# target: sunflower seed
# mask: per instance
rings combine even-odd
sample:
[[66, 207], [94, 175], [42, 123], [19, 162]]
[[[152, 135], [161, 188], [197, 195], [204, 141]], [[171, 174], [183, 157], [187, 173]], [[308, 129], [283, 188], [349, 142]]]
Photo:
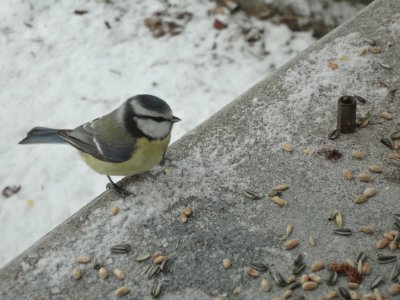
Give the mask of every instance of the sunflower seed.
[[160, 294], [161, 293], [162, 285], [160, 282], [156, 281], [153, 286], [151, 290], [151, 295], [153, 298], [157, 298]]
[[342, 297], [347, 300], [351, 300], [351, 296], [349, 292], [346, 288], [342, 287], [339, 287], [338, 290], [338, 294]]
[[380, 140], [382, 144], [383, 144], [387, 147], [392, 150], [395, 149], [395, 148], [391, 140], [385, 137], [382, 137], [384, 138], [380, 138], [382, 139]]
[[352, 233], [351, 229], [347, 228], [340, 228], [342, 229], [337, 229], [333, 231], [334, 233], [334, 234], [346, 236], [350, 236]]
[[129, 252], [131, 248], [132, 247], [128, 244], [119, 244], [111, 247], [111, 252], [115, 254], [125, 254]]
[[302, 273], [305, 269], [306, 265], [302, 263], [299, 265], [294, 267], [292, 271], [292, 272], [294, 275], [298, 275]]
[[103, 263], [101, 261], [98, 257], [94, 257], [91, 262], [92, 268], [96, 270], [99, 270], [102, 266], [103, 268]]
[[172, 260], [171, 259], [167, 259], [163, 261], [160, 266], [160, 270], [164, 272], [165, 273], [169, 272], [170, 268], [172, 264]]
[[303, 264], [304, 256], [303, 254], [298, 254], [298, 255], [294, 261], [294, 266], [298, 266], [302, 264]]
[[143, 272], [143, 276], [146, 276], [150, 270], [150, 268], [151, 270], [153, 266], [154, 265], [150, 264], [146, 266], [145, 266], [143, 270], [145, 270]]
[[357, 95], [353, 95], [354, 98], [361, 104], [366, 104], [367, 102], [367, 100], [366, 99], [362, 97]]
[[366, 252], [360, 252], [357, 258], [356, 262], [359, 263], [361, 260], [361, 264], [362, 263], [366, 260], [367, 256], [365, 253]]
[[400, 234], [398, 234], [395, 239], [394, 242], [395, 240], [396, 244], [400, 245]]
[[291, 284], [288, 286], [289, 291], [290, 290], [294, 290], [299, 288], [299, 286], [300, 288], [302, 284], [299, 282], [295, 282]]
[[392, 282], [396, 282], [397, 281], [399, 276], [400, 276], [400, 265], [396, 265], [398, 266], [395, 266], [391, 273], [390, 278], [390, 279]]
[[328, 137], [330, 140], [334, 140], [338, 138], [340, 134], [340, 131], [337, 129], [333, 130], [333, 131], [329, 133]]
[[254, 269], [261, 272], [266, 272], [268, 270], [268, 266], [264, 265], [266, 264], [254, 262], [252, 263], [250, 263], [249, 266]]
[[142, 255], [136, 257], [135, 259], [137, 262], [141, 262], [146, 260], [150, 258], [151, 256], [151, 254], [150, 253], [146, 253]]
[[393, 255], [387, 255], [389, 256], [382, 255], [378, 255], [377, 259], [378, 263], [382, 264], [386, 264], [391, 263], [397, 261], [397, 256]]
[[[396, 222], [395, 220], [394, 226], [396, 230], [400, 230], [400, 222], [398, 219]], [[397, 243], [397, 238], [396, 241]]]
[[147, 277], [148, 279], [152, 279], [158, 276], [158, 275], [161, 271], [160, 266], [158, 265], [152, 265], [150, 269], [148, 270]]
[[261, 194], [253, 191], [248, 190], [244, 190], [243, 192], [244, 196], [252, 200], [257, 200], [261, 198], [262, 196]]
[[287, 282], [286, 281], [280, 273], [275, 271], [270, 271], [270, 273], [273, 279], [279, 286], [283, 287], [287, 286]]
[[334, 271], [331, 271], [326, 281], [327, 285], [332, 286], [336, 284], [338, 277], [338, 273]]
[[394, 140], [400, 139], [400, 131], [395, 131], [397, 132], [392, 133], [390, 137]]
[[370, 289], [372, 290], [379, 286], [383, 281], [385, 279], [380, 275], [378, 275], [372, 282], [370, 285]]

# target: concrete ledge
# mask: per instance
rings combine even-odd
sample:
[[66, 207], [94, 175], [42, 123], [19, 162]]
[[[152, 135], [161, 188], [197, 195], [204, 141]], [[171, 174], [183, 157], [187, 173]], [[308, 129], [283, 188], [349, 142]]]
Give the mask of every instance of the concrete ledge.
[[[0, 270], [0, 299], [110, 299], [117, 288], [126, 284], [131, 290], [126, 299], [148, 299], [154, 281], [143, 276], [143, 267], [149, 262], [137, 263], [134, 258], [143, 253], [161, 251], [173, 260], [172, 271], [157, 277], [164, 287], [161, 295], [163, 299], [207, 299], [222, 294], [231, 297], [233, 288], [241, 286], [241, 299], [272, 298], [281, 295], [285, 289], [274, 284], [269, 274], [265, 274], [273, 286], [268, 295], [260, 290], [261, 278], [253, 279], [244, 273], [250, 262], [262, 262], [286, 276], [290, 274], [294, 258], [302, 252], [308, 266], [319, 258], [328, 262], [356, 258], [360, 251], [367, 252], [374, 272], [363, 281], [360, 290], [366, 291], [376, 275], [389, 273], [394, 265], [380, 265], [375, 261], [378, 253], [390, 254], [390, 250], [376, 251], [375, 244], [383, 232], [392, 229], [392, 213], [400, 213], [400, 169], [384, 156], [389, 151], [379, 139], [391, 133], [400, 119], [399, 92], [390, 92], [391, 87], [400, 86], [400, 14], [400, 2], [396, 0], [377, 0], [353, 19], [345, 23], [281, 68], [271, 76], [261, 81], [233, 102], [170, 147], [168, 155], [173, 164], [166, 170], [160, 167], [143, 175], [123, 180], [124, 185], [134, 190], [137, 196], [123, 199], [110, 192], [105, 192]], [[359, 130], [354, 134], [341, 136], [335, 141], [328, 140], [327, 135], [335, 126], [336, 100], [342, 94], [357, 94], [367, 99], [368, 103], [358, 108], [361, 115], [367, 111], [374, 117], [382, 111], [392, 112], [394, 119]], [[117, 266], [126, 272], [126, 280], [119, 281], [111, 277], [103, 282], [91, 267], [82, 265], [83, 273], [80, 281], [70, 278], [75, 258], [82, 255], [98, 256], [110, 271]], [[377, 231], [371, 236], [355, 233], [348, 238], [331, 234], [336, 225], [326, 220], [334, 209], [342, 210], [345, 226], [355, 231], [362, 225], [371, 225]], [[243, 190], [248, 189], [266, 193], [277, 184], [286, 182], [291, 186], [283, 195], [290, 205], [278, 207], [266, 197], [259, 200], [250, 200], [243, 196]], [[373, 182], [369, 184], [342, 179], [342, 168], [349, 168], [356, 174], [366, 170], [367, 166], [374, 163], [382, 165], [383, 174], [372, 174]], [[319, 149], [329, 146], [340, 151], [344, 156], [335, 162], [318, 155], [307, 156], [301, 151], [306, 148]], [[299, 238], [301, 245], [290, 251], [283, 250], [283, 242], [279, 240], [289, 223], [295, 227], [291, 238]], [[379, 194], [362, 205], [354, 205], [354, 198], [368, 186], [378, 187]], [[369, 47], [364, 38], [376, 40], [381, 53], [358, 56], [359, 49]], [[128, 255], [110, 254], [110, 246], [127, 242], [133, 247]], [[308, 300], [327, 293], [328, 287], [323, 283], [313, 292], [294, 291], [296, 295], [305, 295]], [[194, 212], [186, 224], [179, 223], [179, 213], [185, 207], [192, 207]], [[350, 157], [351, 148], [363, 150], [368, 155], [358, 162]], [[225, 256], [232, 260], [233, 268], [224, 271], [221, 261]], [[282, 142], [294, 145], [293, 154], [281, 151]], [[114, 205], [120, 208], [120, 214], [111, 218], [109, 211]], [[327, 61], [335, 61], [339, 68], [333, 71], [327, 67]], [[312, 248], [307, 241], [310, 234], [315, 237], [317, 245]], [[346, 286], [346, 279], [342, 278], [337, 286]], [[381, 290], [386, 291], [389, 279]], [[328, 274], [324, 271], [319, 274], [324, 277]]]

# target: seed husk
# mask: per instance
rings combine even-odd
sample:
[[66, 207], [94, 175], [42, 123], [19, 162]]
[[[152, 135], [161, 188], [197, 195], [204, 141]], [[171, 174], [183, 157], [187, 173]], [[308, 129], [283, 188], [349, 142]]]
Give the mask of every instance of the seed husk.
[[397, 261], [397, 256], [395, 255], [378, 255], [377, 259], [378, 263], [382, 264], [386, 264], [391, 263]]
[[366, 99], [362, 97], [357, 95], [353, 95], [354, 98], [361, 104], [366, 104], [367, 102], [367, 100]]
[[306, 266], [304, 265], [306, 264], [301, 264], [299, 265], [294, 267], [292, 272], [294, 275], [298, 275], [302, 273], [304, 271]]
[[400, 159], [400, 153], [388, 153], [387, 156], [389, 159]]
[[328, 219], [330, 221], [334, 220], [336, 217], [336, 216], [339, 212], [340, 211], [336, 210], [332, 212]]
[[367, 263], [364, 263], [362, 269], [362, 275], [368, 275], [372, 272], [372, 268], [371, 264]]
[[342, 287], [339, 287], [338, 290], [338, 294], [342, 297], [347, 300], [351, 300], [351, 297], [349, 292], [346, 288]]
[[102, 261], [97, 257], [94, 257], [91, 262], [92, 268], [96, 270], [99, 270], [103, 265]]
[[98, 274], [99, 278], [100, 278], [104, 280], [108, 278], [108, 270], [104, 267], [102, 267], [98, 270]]
[[358, 174], [358, 179], [362, 182], [370, 182], [371, 180], [371, 178], [368, 173], [362, 173]]
[[309, 238], [309, 243], [311, 246], [315, 246], [316, 244], [314, 237], [310, 235]]
[[335, 220], [337, 227], [341, 228], [343, 225], [343, 219], [342, 215], [340, 211], [339, 210], [335, 217]]
[[374, 187], [368, 187], [370, 188], [366, 188], [363, 193], [363, 194], [369, 198], [375, 196], [377, 194], [378, 190]]
[[334, 271], [331, 271], [329, 274], [329, 275], [326, 281], [327, 285], [332, 286], [336, 284], [338, 277], [338, 273]]
[[314, 273], [310, 273], [309, 276], [310, 280], [315, 282], [320, 283], [322, 282], [322, 278]]
[[311, 267], [311, 271], [315, 272], [318, 271], [319, 271], [325, 268], [325, 265], [323, 261], [321, 260], [317, 260], [317, 261], [313, 263]]
[[283, 293], [283, 297], [284, 299], [288, 299], [292, 297], [293, 293], [294, 292], [290, 289], [288, 290], [287, 290]]
[[349, 169], [345, 168], [346, 169], [343, 169], [342, 173], [344, 178], [349, 179], [347, 180], [352, 180], [353, 176], [352, 177], [352, 173]]
[[81, 269], [79, 267], [75, 267], [72, 271], [72, 276], [75, 280], [79, 280], [81, 277]]
[[278, 196], [275, 196], [270, 198], [272, 202], [281, 206], [285, 206], [288, 205], [287, 201], [286, 201], [282, 198]]
[[164, 272], [165, 273], [169, 272], [170, 268], [172, 264], [172, 260], [171, 259], [167, 259], [163, 261], [160, 266], [160, 270]]
[[268, 278], [263, 278], [261, 281], [261, 287], [262, 291], [267, 292], [270, 290], [270, 285], [268, 280], [266, 279]]
[[396, 282], [397, 281], [399, 276], [400, 276], [400, 265], [398, 265], [394, 267], [392, 271], [390, 276], [390, 280], [393, 282]]
[[328, 136], [328, 137], [330, 140], [334, 140], [338, 138], [340, 135], [340, 131], [338, 129], [334, 129], [336, 130], [331, 131]]
[[351, 229], [347, 228], [339, 228], [341, 229], [337, 229], [333, 231], [334, 233], [334, 234], [346, 236], [350, 236], [352, 233]]
[[392, 133], [390, 137], [394, 140], [400, 139], [400, 131], [395, 131], [397, 132]]
[[157, 298], [161, 293], [162, 285], [160, 282], [156, 281], [153, 286], [151, 290], [151, 295], [153, 298]]
[[115, 216], [119, 213], [120, 209], [117, 207], [112, 207], [110, 210], [110, 214], [111, 216]]
[[182, 212], [188, 217], [192, 214], [193, 210], [193, 209], [189, 207], [185, 207], [187, 208], [184, 208]]
[[366, 260], [367, 256], [366, 256], [365, 252], [360, 252], [358, 256], [357, 257], [356, 261], [357, 263], [361, 262], [362, 263]]
[[369, 226], [365, 225], [364, 225], [360, 227], [360, 231], [367, 234], [373, 234], [374, 232], [373, 228]]
[[386, 239], [382, 239], [378, 241], [376, 245], [377, 249], [382, 249], [386, 248], [389, 244], [389, 241]]
[[365, 157], [366, 153], [360, 150], [352, 150], [352, 153], [351, 154], [353, 158], [359, 159], [363, 159]]
[[357, 204], [361, 204], [367, 201], [368, 200], [368, 196], [364, 194], [362, 194], [357, 196], [356, 195], [355, 203]]
[[166, 260], [167, 258], [167, 257], [163, 255], [159, 255], [161, 256], [156, 256], [158, 257], [154, 258], [153, 263], [156, 264], [160, 264]]
[[377, 54], [381, 52], [381, 48], [379, 47], [370, 47], [369, 46], [368, 51], [374, 54]]
[[318, 284], [317, 282], [309, 281], [302, 284], [302, 289], [306, 291], [313, 290], [317, 288]]
[[382, 144], [383, 144], [387, 147], [392, 150], [395, 149], [395, 148], [391, 140], [385, 137], [382, 137], [384, 138], [380, 138], [382, 139], [380, 140]]
[[391, 120], [392, 119], [392, 115], [388, 112], [384, 111], [386, 112], [381, 112], [380, 115], [380, 117], [387, 120]]
[[270, 271], [270, 273], [273, 279], [279, 286], [284, 287], [288, 285], [286, 281], [282, 275], [278, 272], [274, 271]]
[[231, 262], [229, 258], [224, 258], [222, 262], [223, 266], [224, 269], [228, 269], [232, 266]]
[[151, 256], [151, 254], [150, 253], [146, 253], [142, 255], [136, 257], [135, 259], [137, 262], [141, 262], [146, 260], [150, 258]]
[[262, 263], [253, 262], [249, 264], [250, 267], [258, 271], [262, 272], [266, 272], [268, 270], [268, 266], [266, 266], [266, 265]]
[[124, 272], [120, 269], [118, 268], [114, 268], [113, 271], [114, 276], [119, 280], [124, 280], [126, 276]]
[[130, 251], [131, 247], [129, 244], [119, 244], [111, 247], [111, 252], [115, 254], [126, 254]]
[[390, 295], [395, 296], [400, 294], [400, 283], [396, 283], [392, 284], [389, 288], [388, 291]]
[[292, 152], [294, 148], [293, 147], [291, 144], [285, 143], [281, 145], [282, 149], [283, 150], [287, 152]]
[[129, 293], [130, 291], [130, 290], [127, 286], [123, 286], [123, 287], [118, 288], [114, 293], [116, 297], [122, 297]]
[[278, 185], [272, 188], [273, 191], [280, 191], [280, 192], [285, 190], [289, 188], [289, 185], [287, 184], [282, 184]]
[[379, 286], [383, 281], [384, 280], [382, 276], [380, 275], [379, 275], [371, 282], [370, 287], [371, 291], [372, 290]]
[[260, 274], [258, 271], [252, 268], [248, 268], [246, 272], [248, 276], [255, 278], [258, 278]]
[[151, 266], [148, 271], [147, 274], [147, 278], [150, 279], [157, 277], [158, 275], [161, 271], [160, 265], [151, 265]]
[[375, 173], [382, 173], [382, 170], [381, 166], [380, 166], [376, 164], [372, 165], [370, 165], [367, 167], [370, 172]]
[[244, 196], [248, 198], [249, 199], [253, 200], [257, 200], [261, 198], [262, 196], [262, 194], [254, 191], [248, 190], [244, 190], [243, 192]]
[[383, 298], [381, 292], [380, 293], [379, 289], [375, 288], [374, 291], [374, 295], [376, 299], [377, 300], [383, 300]]
[[92, 257], [88, 255], [86, 256], [81, 256], [76, 259], [76, 262], [82, 264], [86, 264], [90, 262], [92, 258]]
[[298, 246], [299, 244], [299, 239], [291, 239], [293, 240], [289, 240], [285, 242], [285, 248], [286, 250], [290, 250]]
[[359, 285], [358, 283], [353, 282], [349, 282], [348, 284], [348, 288], [351, 289], [358, 289]]
[[298, 254], [298, 255], [294, 261], [294, 266], [298, 266], [302, 264], [303, 264], [304, 259], [304, 255], [302, 254]]
[[241, 287], [235, 287], [232, 292], [233, 296], [234, 294], [235, 296], [240, 295], [241, 291]]

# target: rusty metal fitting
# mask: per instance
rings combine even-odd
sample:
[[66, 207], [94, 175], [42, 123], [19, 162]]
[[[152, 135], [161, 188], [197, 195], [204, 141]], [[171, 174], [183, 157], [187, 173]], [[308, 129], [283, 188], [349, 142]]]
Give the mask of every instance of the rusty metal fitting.
[[341, 133], [354, 133], [356, 128], [356, 113], [357, 103], [356, 99], [352, 96], [343, 96], [338, 99], [337, 123], [337, 129]]

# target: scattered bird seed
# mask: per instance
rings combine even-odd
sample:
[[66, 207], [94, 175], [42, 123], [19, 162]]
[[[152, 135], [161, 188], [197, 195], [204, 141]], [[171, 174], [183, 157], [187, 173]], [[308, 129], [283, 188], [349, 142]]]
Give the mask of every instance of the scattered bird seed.
[[388, 291], [390, 295], [395, 296], [400, 294], [400, 283], [396, 283], [394, 284], [393, 284], [389, 287]]
[[299, 282], [294, 282], [288, 286], [288, 289], [293, 290], [293, 291], [297, 289], [303, 285]]
[[287, 283], [283, 276], [278, 272], [274, 271], [270, 271], [270, 273], [273, 279], [279, 286], [283, 287], [287, 286]]
[[179, 216], [179, 219], [181, 223], [186, 223], [188, 220], [188, 216], [182, 212], [181, 212]]
[[334, 62], [330, 61], [327, 63], [327, 65], [330, 69], [334, 70], [338, 69], [339, 65]]
[[313, 246], [317, 245], [316, 244], [314, 237], [311, 235], [310, 235], [308, 240], [310, 245]]
[[223, 266], [224, 269], [228, 269], [232, 266], [231, 262], [229, 258], [224, 258], [222, 262]]
[[375, 196], [377, 194], [378, 190], [374, 187], [368, 187], [370, 188], [366, 188], [363, 193], [363, 194], [369, 198]]
[[371, 264], [367, 263], [365, 263], [364, 265], [363, 263], [362, 273], [363, 275], [367, 275], [371, 274], [372, 270], [372, 268]]
[[266, 279], [268, 278], [263, 278], [261, 281], [261, 287], [262, 291], [267, 292], [270, 290], [270, 285], [268, 280]]
[[116, 297], [122, 297], [129, 293], [130, 291], [130, 289], [126, 286], [124, 286], [119, 288], [114, 292], [116, 293], [114, 293]]
[[369, 226], [365, 225], [364, 225], [360, 227], [360, 231], [367, 234], [373, 234], [374, 232], [373, 228]]
[[98, 270], [98, 274], [99, 278], [100, 278], [104, 280], [108, 278], [108, 270], [104, 267], [102, 267]]
[[391, 140], [386, 137], [382, 137], [384, 138], [380, 138], [382, 139], [380, 140], [382, 144], [383, 144], [387, 147], [392, 150], [396, 149], [395, 148]]
[[270, 198], [272, 202], [281, 206], [285, 206], [288, 205], [287, 201], [286, 201], [282, 198], [278, 196], [275, 196]]
[[113, 273], [115, 277], [119, 280], [124, 280], [126, 276], [124, 272], [120, 269], [118, 268], [114, 268]]
[[257, 200], [261, 198], [262, 197], [261, 193], [259, 193], [252, 191], [248, 190], [244, 190], [243, 192], [244, 196], [252, 200]]
[[323, 282], [322, 281], [322, 278], [314, 273], [312, 273], [308, 274], [308, 275], [312, 282], [313, 281], [319, 283]]
[[380, 117], [387, 120], [391, 120], [392, 119], [392, 115], [388, 112], [384, 111], [386, 112], [381, 112], [380, 115]]
[[188, 217], [192, 214], [193, 210], [193, 209], [189, 207], [185, 207], [187, 208], [184, 208], [182, 212]]
[[351, 289], [358, 289], [359, 285], [358, 283], [353, 282], [349, 282], [348, 284], [348, 288]]
[[148, 271], [147, 273], [147, 277], [148, 279], [152, 279], [158, 276], [158, 275], [161, 271], [161, 269], [159, 265], [152, 265]]
[[293, 293], [294, 292], [290, 289], [288, 290], [287, 290], [283, 293], [283, 297], [284, 299], [288, 299], [292, 297]]
[[150, 253], [146, 253], [142, 255], [136, 257], [135, 259], [137, 262], [141, 262], [146, 260], [150, 258], [151, 256], [151, 254]]
[[266, 265], [262, 263], [253, 262], [249, 264], [250, 267], [258, 271], [262, 272], [266, 272], [268, 270], [268, 266], [266, 266]]
[[286, 143], [282, 144], [282, 150], [283, 150], [287, 152], [292, 152], [293, 150], [293, 146], [291, 144]]
[[366, 104], [367, 102], [367, 100], [366, 99], [362, 97], [357, 95], [353, 95], [354, 98], [361, 104]]
[[358, 179], [362, 182], [370, 182], [372, 180], [370, 176], [366, 173], [361, 173], [358, 175]]
[[313, 290], [317, 288], [318, 284], [317, 282], [309, 281], [302, 284], [302, 289], [306, 291]]
[[280, 191], [280, 192], [285, 190], [289, 188], [289, 185], [287, 184], [282, 184], [278, 185], [272, 188], [273, 191]]
[[396, 282], [397, 281], [399, 276], [400, 276], [400, 265], [396, 265], [398, 266], [395, 266], [391, 273], [390, 278], [390, 279], [392, 282]]
[[306, 265], [305, 264], [301, 264], [299, 265], [294, 267], [292, 272], [294, 275], [298, 275], [302, 273], [305, 269]]
[[334, 233], [334, 234], [346, 236], [350, 236], [352, 233], [351, 229], [347, 228], [339, 228], [341, 229], [337, 229], [333, 231]]
[[366, 155], [366, 153], [360, 150], [352, 150], [352, 153], [351, 154], [353, 158], [359, 159], [363, 159]]
[[356, 204], [360, 204], [366, 202], [368, 198], [368, 196], [364, 194], [362, 194], [357, 196], [356, 197], [355, 202]]
[[289, 240], [285, 242], [285, 248], [286, 250], [290, 250], [298, 246], [300, 241], [298, 240], [300, 239], [291, 239], [293, 240]]
[[279, 191], [272, 191], [267, 194], [268, 196], [268, 197], [272, 198], [272, 197], [281, 195], [281, 192]]
[[382, 173], [382, 169], [381, 166], [374, 164], [375, 165], [370, 165], [368, 166], [368, 170], [373, 173]]
[[300, 279], [300, 283], [303, 284], [305, 282], [310, 281], [310, 279], [308, 275], [309, 274], [305, 274], [301, 275]]
[[391, 263], [397, 261], [397, 256], [395, 255], [378, 255], [377, 259], [378, 263], [382, 264], [386, 264]]
[[397, 132], [392, 133], [390, 137], [394, 140], [396, 140], [400, 139], [400, 131], [395, 131]]
[[117, 207], [112, 207], [110, 210], [110, 215], [113, 216], [117, 215], [119, 213], [120, 209]]
[[349, 169], [345, 168], [346, 169], [343, 169], [342, 173], [344, 178], [349, 179], [347, 180], [352, 180], [353, 176], [352, 177], [352, 173]]
[[389, 249], [393, 251], [395, 251], [398, 247], [398, 246], [395, 240], [394, 240], [390, 242], [389, 245]]
[[77, 258], [76, 261], [78, 263], [82, 264], [86, 264], [90, 262], [92, 258], [92, 257], [88, 255], [89, 256], [82, 256]]
[[294, 261], [294, 266], [299, 266], [303, 264], [304, 259], [304, 255], [302, 254], [298, 254], [298, 255]]
[[381, 52], [381, 48], [377, 47], [370, 47], [369, 46], [368, 51], [374, 54], [377, 54]]
[[172, 260], [171, 259], [167, 259], [163, 261], [160, 266], [160, 270], [164, 272], [165, 273], [169, 272], [170, 269], [172, 264]]
[[248, 268], [246, 272], [248, 276], [255, 278], [258, 278], [260, 274], [258, 271], [252, 268]]
[[331, 131], [328, 136], [328, 137], [330, 140], [334, 140], [338, 138], [340, 135], [340, 131], [338, 129], [334, 129], [336, 130]]
[[312, 264], [311, 267], [311, 271], [315, 272], [318, 271], [319, 271], [325, 268], [325, 265], [323, 261], [322, 260], [318, 260]]
[[374, 295], [376, 300], [383, 300], [383, 297], [380, 291], [378, 290], [380, 289], [375, 288], [374, 291]]
[[237, 287], [233, 289], [232, 294], [235, 295], [235, 296], [240, 295], [241, 291], [241, 287]]
[[[386, 69], [391, 69], [391, 66], [385, 63], [381, 62], [379, 62], [380, 66], [381, 66]], [[388, 120], [390, 120], [389, 118]]]
[[374, 39], [364, 38], [364, 41], [370, 45], [373, 46], [377, 45], [376, 44], [376, 40]]
[[370, 287], [371, 291], [372, 290], [379, 286], [384, 280], [384, 278], [380, 275], [379, 275], [371, 282]]
[[358, 256], [356, 261], [357, 263], [361, 262], [362, 263], [366, 260], [367, 256], [366, 256], [365, 252], [360, 252]]
[[342, 215], [340, 211], [339, 210], [335, 217], [336, 226], [340, 228], [343, 226], [343, 219]]
[[342, 297], [347, 300], [351, 300], [351, 296], [349, 292], [346, 288], [342, 287], [339, 287], [338, 290], [338, 294]]
[[81, 277], [81, 269], [79, 267], [75, 267], [72, 271], [72, 276], [75, 280], [79, 280]]
[[294, 275], [290, 275], [286, 280], [287, 283], [290, 284], [294, 283], [296, 281], [296, 277]]
[[156, 264], [160, 264], [166, 260], [167, 260], [167, 257], [163, 255], [159, 255], [161, 256], [156, 256], [158, 257], [154, 258], [153, 263]]
[[393, 236], [389, 233], [383, 233], [383, 237], [388, 240], [390, 241], [394, 240]]
[[92, 268], [96, 270], [99, 270], [103, 265], [102, 261], [97, 257], [94, 257], [91, 262]]
[[161, 293], [162, 285], [160, 282], [156, 281], [155, 282], [151, 290], [151, 295], [153, 298], [157, 298]]
[[331, 271], [329, 274], [328, 279], [327, 277], [326, 283], [330, 286], [332, 286], [336, 284], [338, 277], [338, 273], [334, 271]]
[[331, 221], [335, 219], [337, 214], [340, 212], [337, 210], [336, 210], [330, 215], [331, 216], [327, 219]]
[[128, 244], [119, 244], [111, 247], [111, 252], [115, 254], [126, 254], [130, 252], [131, 246]]

